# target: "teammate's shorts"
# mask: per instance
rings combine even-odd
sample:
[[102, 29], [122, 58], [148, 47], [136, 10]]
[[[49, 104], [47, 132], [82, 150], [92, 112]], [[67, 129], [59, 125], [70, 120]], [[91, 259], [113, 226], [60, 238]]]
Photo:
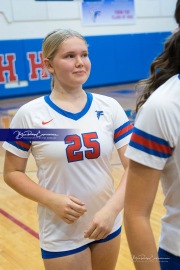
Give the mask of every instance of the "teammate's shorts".
[[72, 250], [57, 252], [52, 252], [41, 249], [42, 258], [44, 259], [48, 259], [60, 257], [71, 255], [82, 251], [89, 247], [91, 243], [92, 244], [103, 243], [109, 241], [114, 238], [118, 236], [121, 232], [121, 226], [118, 230], [110, 234], [105, 238], [100, 240], [96, 240], [80, 247]]
[[180, 270], [180, 257], [174, 255], [160, 248], [159, 249], [158, 254], [161, 267], [161, 270]]

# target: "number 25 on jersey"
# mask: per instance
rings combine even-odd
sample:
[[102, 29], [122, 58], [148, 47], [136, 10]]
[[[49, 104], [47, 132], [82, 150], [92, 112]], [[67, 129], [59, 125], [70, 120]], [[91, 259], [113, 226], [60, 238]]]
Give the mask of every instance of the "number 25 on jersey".
[[[68, 145], [66, 149], [66, 153], [68, 162], [73, 162], [80, 161], [84, 159], [84, 157], [88, 159], [95, 159], [99, 157], [100, 155], [100, 145], [98, 141], [97, 142], [98, 137], [96, 132], [91, 132], [93, 133], [84, 133], [80, 135], [75, 134], [73, 135], [67, 135], [64, 140], [66, 145], [67, 143]], [[87, 150], [82, 151], [81, 149], [83, 145], [84, 146], [85, 146]]]

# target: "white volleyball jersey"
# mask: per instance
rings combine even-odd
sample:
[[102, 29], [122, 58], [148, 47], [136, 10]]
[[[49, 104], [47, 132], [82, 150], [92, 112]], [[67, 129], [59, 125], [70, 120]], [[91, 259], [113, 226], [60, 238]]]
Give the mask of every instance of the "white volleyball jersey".
[[[35, 141], [22, 143], [18, 142], [4, 142], [3, 147], [7, 150], [22, 158], [28, 158], [31, 151], [35, 159], [38, 169], [37, 173], [40, 185], [56, 193], [74, 196], [84, 202], [87, 209], [87, 212], [73, 224], [68, 224], [61, 220], [54, 212], [42, 205], [38, 206], [40, 241], [42, 249], [49, 251], [62, 251], [74, 249], [86, 244], [92, 240], [84, 238], [84, 232], [87, 228], [95, 213], [105, 205], [114, 192], [114, 184], [111, 172], [111, 157], [114, 145], [118, 149], [128, 144], [132, 130], [132, 126], [122, 108], [116, 100], [102, 95], [87, 93], [87, 101], [85, 106], [81, 112], [75, 114], [62, 110], [52, 102], [49, 96], [41, 97], [26, 104], [20, 108], [12, 120], [10, 128], [33, 129], [40, 129], [44, 128], [53, 129], [69, 129], [76, 130], [75, 134], [65, 134], [63, 141], [42, 141], [44, 142]], [[121, 225], [121, 214], [119, 214], [115, 222], [112, 232], [116, 231]]]
[[159, 244], [161, 248], [177, 256], [180, 256], [180, 75], [175, 75], [162, 85], [153, 93], [142, 107], [141, 107], [136, 119], [135, 124], [129, 145], [126, 151], [126, 156], [135, 161], [142, 164], [162, 171], [162, 186], [165, 196], [164, 205], [167, 211], [166, 215], [162, 219], [162, 226]]

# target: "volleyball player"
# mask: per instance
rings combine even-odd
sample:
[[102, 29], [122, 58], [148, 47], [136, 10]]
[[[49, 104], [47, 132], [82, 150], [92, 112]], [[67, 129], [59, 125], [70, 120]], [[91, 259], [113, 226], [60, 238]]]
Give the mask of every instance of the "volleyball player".
[[[125, 228], [133, 260], [137, 270], [180, 270], [180, 169], [180, 70], [180, 31], [178, 30], [167, 39], [165, 43], [163, 52], [155, 59], [151, 65], [151, 76], [145, 80], [140, 82], [139, 87], [144, 90], [137, 103], [137, 116], [130, 143], [125, 154], [130, 159], [127, 182], [127, 187], [125, 199]], [[161, 232], [159, 242], [159, 251], [157, 252], [156, 245], [150, 223], [150, 216], [160, 179], [162, 180], [162, 186], [165, 197], [164, 202], [166, 213], [162, 218], [161, 227]]]
[[[130, 138], [132, 127], [124, 111], [117, 101], [109, 97], [97, 94], [92, 94], [84, 91], [82, 86], [86, 81], [90, 73], [91, 65], [88, 55], [88, 46], [85, 39], [78, 33], [72, 30], [59, 30], [51, 31], [44, 39], [42, 49], [44, 65], [52, 76], [52, 90], [51, 94], [34, 100], [21, 107], [13, 119], [10, 127], [13, 129], [17, 128], [26, 129], [42, 129], [40, 128], [75, 130], [74, 134], [66, 132], [62, 141], [52, 142], [47, 141], [43, 142], [34, 141], [23, 143], [15, 141], [3, 143], [6, 150], [4, 170], [4, 178], [6, 183], [22, 195], [38, 203], [39, 229], [40, 243], [45, 270], [73, 270], [114, 270], [119, 253], [121, 228], [122, 222], [121, 211], [123, 207], [126, 178], [124, 173], [116, 192], [114, 188], [113, 178], [111, 172], [111, 156], [115, 145], [124, 169], [126, 169], [128, 161], [124, 154]], [[30, 152], [35, 158], [38, 170], [39, 184], [34, 183], [25, 173], [26, 165]]]

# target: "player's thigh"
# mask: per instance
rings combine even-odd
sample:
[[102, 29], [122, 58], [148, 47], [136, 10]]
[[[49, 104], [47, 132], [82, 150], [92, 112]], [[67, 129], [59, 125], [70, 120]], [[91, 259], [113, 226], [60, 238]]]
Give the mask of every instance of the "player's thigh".
[[118, 236], [109, 241], [90, 245], [91, 253], [92, 266], [92, 270], [114, 270], [116, 265], [120, 249], [120, 243], [121, 235], [118, 235]]
[[86, 249], [80, 252], [67, 256], [50, 259], [46, 259], [42, 260], [44, 261], [45, 270], [70, 270], [74, 269], [83, 270], [92, 270], [91, 261], [91, 252], [89, 248], [86, 248]]

